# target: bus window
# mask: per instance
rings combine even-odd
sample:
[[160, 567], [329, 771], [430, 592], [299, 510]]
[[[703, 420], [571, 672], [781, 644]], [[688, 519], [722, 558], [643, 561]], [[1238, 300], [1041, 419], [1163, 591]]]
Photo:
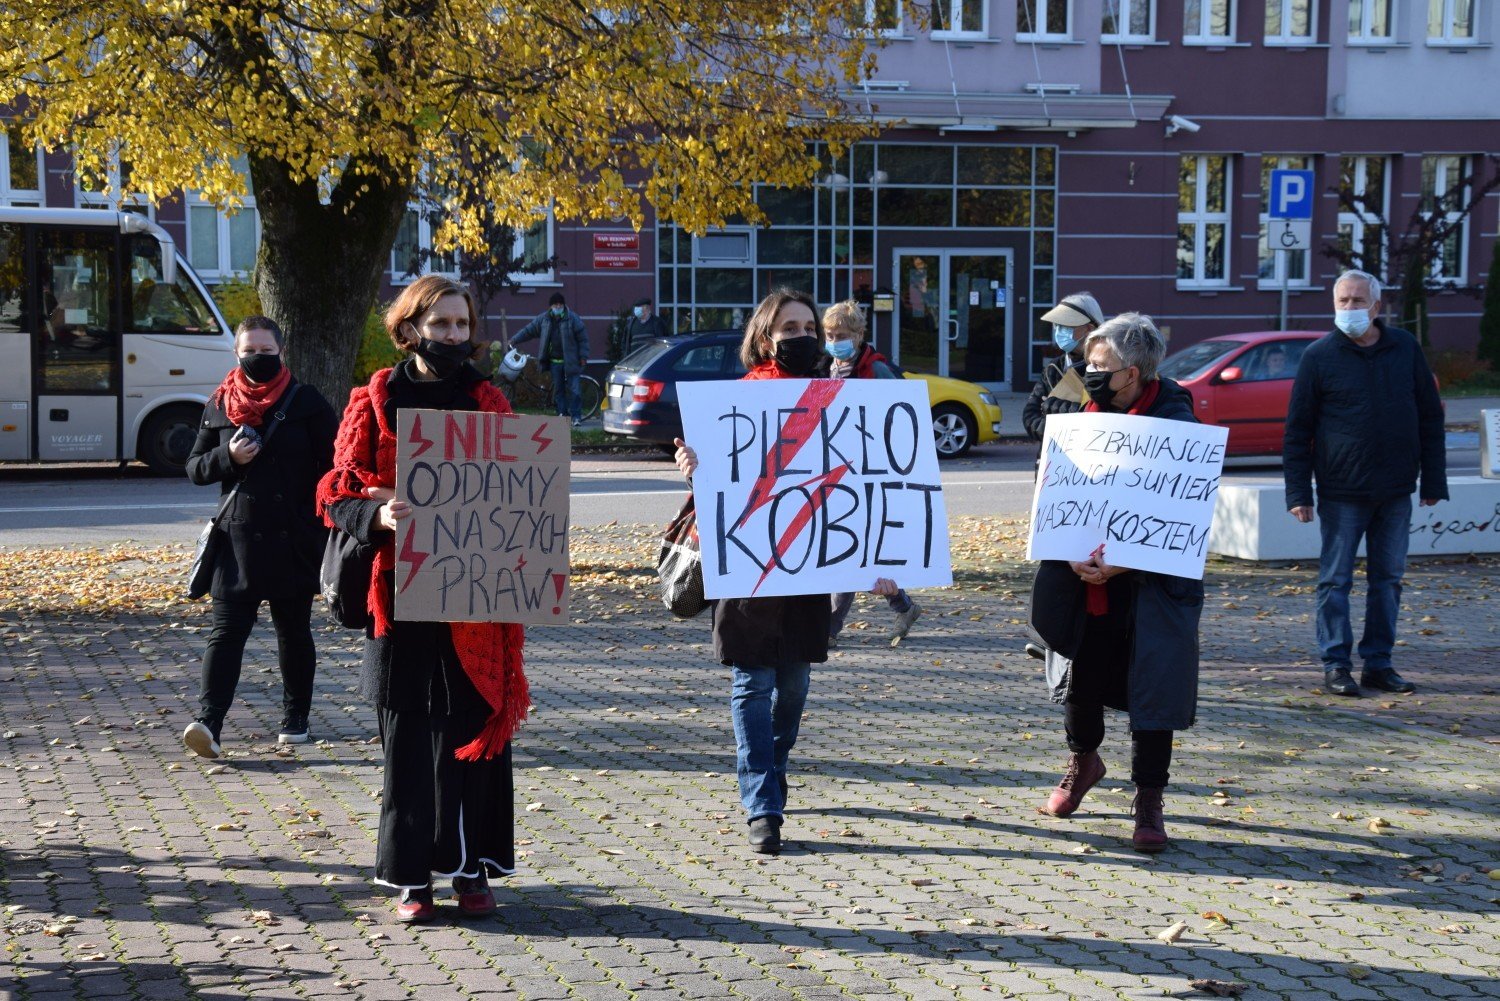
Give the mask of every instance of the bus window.
[[141, 234], [133, 237], [130, 246], [130, 295], [131, 313], [129, 331], [139, 333], [184, 333], [219, 334], [219, 325], [207, 303], [188, 277], [185, 268], [178, 267], [175, 284], [162, 283], [161, 246], [153, 237]]
[[22, 319], [23, 315], [25, 286], [24, 273], [23, 236], [19, 226], [0, 224], [0, 333], [18, 333], [23, 331]]
[[40, 393], [119, 392], [118, 350], [118, 325], [112, 318], [115, 234], [107, 230], [59, 230], [39, 227], [36, 231], [39, 321], [36, 360]]

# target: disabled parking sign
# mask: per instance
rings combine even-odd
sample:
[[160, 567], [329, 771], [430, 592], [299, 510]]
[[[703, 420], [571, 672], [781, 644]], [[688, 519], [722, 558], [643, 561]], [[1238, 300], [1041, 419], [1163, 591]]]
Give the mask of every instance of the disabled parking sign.
[[1268, 209], [1268, 241], [1270, 250], [1311, 250], [1311, 223], [1314, 201], [1314, 172], [1310, 170], [1276, 169], [1271, 172], [1267, 195]]

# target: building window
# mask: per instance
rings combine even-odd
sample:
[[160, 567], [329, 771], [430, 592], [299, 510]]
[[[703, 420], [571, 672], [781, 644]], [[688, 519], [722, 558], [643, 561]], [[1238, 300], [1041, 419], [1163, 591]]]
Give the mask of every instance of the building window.
[[205, 200], [199, 192], [190, 192], [186, 198], [188, 232], [188, 258], [195, 271], [206, 281], [217, 281], [248, 275], [254, 268], [260, 237], [260, 219], [250, 184], [247, 158], [237, 157], [232, 161], [234, 170], [243, 178], [247, 194], [243, 197], [240, 209], [232, 214]]
[[1029, 39], [1071, 39], [1071, 0], [1017, 0], [1017, 36]]
[[1429, 0], [1428, 31], [1429, 42], [1452, 43], [1470, 43], [1476, 39], [1476, 14], [1474, 0]]
[[132, 169], [129, 160], [123, 159], [117, 151], [110, 156], [108, 165], [103, 175], [80, 171], [75, 173], [76, 204], [79, 208], [120, 210], [135, 213], [154, 219], [154, 208], [141, 193], [121, 199], [120, 192], [131, 177]]
[[935, 36], [945, 35], [985, 36], [988, 30], [987, 19], [988, 4], [982, 0], [932, 0], [931, 7], [932, 32]]
[[1102, 27], [1102, 41], [1149, 41], [1155, 38], [1155, 0], [1105, 0]]
[[1338, 242], [1353, 267], [1382, 277], [1384, 269], [1384, 227], [1381, 221], [1387, 212], [1386, 159], [1374, 156], [1346, 156], [1340, 158], [1340, 209], [1338, 219]]
[[902, 14], [900, 0], [865, 0], [865, 11], [866, 23], [872, 30], [888, 35], [899, 35], [902, 27]]
[[1228, 273], [1230, 164], [1227, 157], [1220, 155], [1188, 155], [1180, 159], [1177, 267], [1178, 285], [1226, 285]]
[[1265, 155], [1261, 157], [1258, 255], [1259, 259], [1258, 277], [1262, 286], [1279, 287], [1284, 283], [1292, 287], [1309, 285], [1309, 253], [1304, 250], [1281, 251], [1271, 248], [1269, 241], [1269, 229], [1268, 204], [1272, 171], [1278, 169], [1290, 169], [1305, 170], [1311, 167], [1311, 157]]
[[10, 126], [5, 128], [4, 142], [0, 142], [0, 206], [37, 207], [42, 205], [41, 184], [40, 151], [26, 146], [22, 140], [19, 128]]
[[1234, 41], [1235, 0], [1186, 0], [1184, 40], [1188, 42], [1219, 44]]
[[[441, 209], [430, 205], [412, 204], [405, 213], [391, 252], [390, 272], [393, 283], [404, 283], [422, 275], [433, 273], [458, 277], [460, 255], [459, 251], [435, 252], [433, 240], [444, 220]], [[546, 218], [540, 219], [524, 229], [515, 229], [510, 250], [511, 259], [526, 268], [537, 267], [550, 258], [552, 217], [550, 211]], [[552, 273], [527, 271], [513, 274], [512, 279], [523, 284], [552, 281]]]
[[1390, 42], [1394, 40], [1394, 6], [1397, 0], [1350, 0], [1349, 9], [1349, 37], [1352, 42]]
[[1440, 214], [1448, 234], [1434, 250], [1429, 263], [1428, 279], [1437, 283], [1463, 283], [1465, 271], [1466, 227], [1464, 212], [1468, 182], [1464, 157], [1451, 155], [1422, 157], [1422, 185], [1421, 210], [1425, 215]]
[[1305, 44], [1314, 40], [1316, 16], [1315, 0], [1267, 0], [1265, 18], [1265, 41], [1272, 44]]

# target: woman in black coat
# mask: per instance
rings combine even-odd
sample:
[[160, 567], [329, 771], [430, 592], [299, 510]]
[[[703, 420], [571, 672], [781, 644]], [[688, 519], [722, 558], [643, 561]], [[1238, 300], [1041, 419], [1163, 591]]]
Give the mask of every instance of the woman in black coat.
[[316, 655], [309, 622], [312, 605], [326, 532], [314, 509], [315, 488], [331, 465], [337, 418], [329, 404], [313, 387], [296, 383], [280, 358], [286, 338], [271, 319], [254, 315], [238, 324], [234, 345], [239, 362], [209, 400], [187, 466], [188, 478], [197, 485], [220, 484], [222, 496], [239, 487], [218, 521], [219, 539], [212, 574], [213, 620], [203, 664], [199, 713], [183, 734], [184, 745], [205, 758], [221, 756], [221, 730], [239, 679], [244, 649], [262, 601], [268, 601], [276, 633], [283, 684], [283, 713], [278, 742], [306, 743]]

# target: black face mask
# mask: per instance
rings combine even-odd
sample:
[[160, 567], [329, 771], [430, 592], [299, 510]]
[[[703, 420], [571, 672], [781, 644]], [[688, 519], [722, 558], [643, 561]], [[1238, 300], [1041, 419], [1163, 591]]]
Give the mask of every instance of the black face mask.
[[251, 381], [258, 383], [265, 383], [274, 379], [280, 372], [282, 368], [282, 361], [279, 355], [262, 353], [258, 353], [240, 357], [238, 361], [240, 368]]
[[413, 351], [423, 359], [439, 379], [446, 379], [455, 374], [472, 353], [472, 347], [468, 342], [452, 343], [440, 342], [425, 338], [419, 338]]
[[822, 352], [820, 337], [812, 336], [799, 336], [780, 341], [775, 343], [775, 359], [778, 365], [789, 374], [800, 377], [810, 375], [816, 368], [821, 358]]
[[1086, 371], [1083, 375], [1084, 386], [1092, 402], [1102, 409], [1108, 409], [1120, 390], [1109, 387], [1112, 378], [1119, 370], [1115, 371]]

